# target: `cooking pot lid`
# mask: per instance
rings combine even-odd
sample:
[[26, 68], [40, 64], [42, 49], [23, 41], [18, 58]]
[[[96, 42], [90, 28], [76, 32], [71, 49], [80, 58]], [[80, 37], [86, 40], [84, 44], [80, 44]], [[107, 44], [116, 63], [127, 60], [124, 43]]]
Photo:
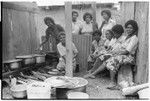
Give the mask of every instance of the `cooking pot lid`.
[[78, 82], [76, 86], [74, 88], [86, 86], [88, 83], [89, 82], [85, 79], [80, 77], [74, 77], [74, 79], [78, 80]]
[[71, 87], [75, 87], [72, 85], [76, 85], [78, 82], [78, 80], [76, 80], [73, 78], [65, 76], [54, 76], [52, 77], [51, 77], [45, 80], [45, 82], [49, 83], [52, 87], [61, 88], [68, 88], [69, 86], [69, 89], [71, 84]]
[[33, 56], [31, 55], [25, 55], [21, 56], [16, 56], [16, 58], [33, 58]]
[[22, 61], [22, 59], [11, 59], [13, 60], [9, 60], [2, 62], [5, 63], [10, 63]]

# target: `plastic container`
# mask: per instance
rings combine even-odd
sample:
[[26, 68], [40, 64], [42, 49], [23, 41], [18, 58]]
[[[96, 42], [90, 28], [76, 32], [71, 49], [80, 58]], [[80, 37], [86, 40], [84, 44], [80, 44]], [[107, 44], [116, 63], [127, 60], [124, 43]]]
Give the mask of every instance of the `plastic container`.
[[32, 83], [27, 86], [27, 98], [30, 99], [50, 99], [51, 97], [51, 86], [44, 82], [34, 82], [36, 83]]

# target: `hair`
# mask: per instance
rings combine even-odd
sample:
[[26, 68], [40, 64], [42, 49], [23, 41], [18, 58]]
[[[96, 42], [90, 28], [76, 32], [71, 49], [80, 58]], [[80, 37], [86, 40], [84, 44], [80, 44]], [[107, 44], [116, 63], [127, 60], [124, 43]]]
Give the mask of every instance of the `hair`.
[[64, 31], [61, 31], [58, 36], [60, 38], [61, 35], [66, 35]]
[[93, 32], [93, 36], [99, 35], [100, 37], [102, 35], [101, 31], [97, 30]]
[[114, 35], [114, 34], [112, 30], [107, 30], [113, 37]]
[[87, 12], [83, 15], [83, 19], [85, 22], [86, 16], [90, 16], [91, 20], [92, 20], [93, 17], [91, 16], [93, 15]]
[[102, 16], [104, 12], [105, 13], [110, 17], [108, 18], [111, 18], [111, 14], [110, 10], [103, 10], [101, 13]]
[[[138, 30], [138, 25], [136, 21], [134, 20], [129, 20], [125, 23], [125, 27], [126, 29], [128, 25], [132, 25], [132, 26], [134, 30], [133, 34], [136, 34], [137, 34]], [[137, 33], [135, 33], [135, 32], [136, 32]]]
[[77, 11], [72, 11], [72, 16], [75, 12], [77, 15], [78, 16], [79, 15]]
[[55, 23], [53, 19], [54, 18], [49, 17], [45, 17], [44, 20], [44, 21], [47, 26], [47, 21], [50, 20], [54, 25]]
[[111, 30], [113, 31], [113, 33], [121, 34], [124, 33], [124, 30], [122, 26], [123, 25], [117, 24], [114, 26], [113, 26]]

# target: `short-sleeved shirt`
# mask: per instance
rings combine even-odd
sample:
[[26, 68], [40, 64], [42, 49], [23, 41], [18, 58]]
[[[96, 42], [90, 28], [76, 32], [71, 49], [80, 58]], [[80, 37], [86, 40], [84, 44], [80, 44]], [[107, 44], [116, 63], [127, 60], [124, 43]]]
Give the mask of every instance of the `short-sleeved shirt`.
[[108, 23], [103, 25], [102, 29], [101, 30], [102, 34], [101, 38], [105, 40], [106, 38], [106, 34], [105, 36], [106, 31], [111, 29], [115, 24], [116, 26], [116, 21], [115, 21], [111, 19], [109, 19]]
[[133, 35], [133, 36], [123, 41], [125, 42], [122, 43], [122, 47], [124, 47], [129, 53], [134, 54], [135, 54], [136, 48], [137, 50], [138, 43], [138, 39], [136, 35]]
[[[58, 51], [61, 57], [66, 55], [66, 47], [63, 46], [61, 42], [57, 45], [57, 47]], [[74, 44], [73, 42], [72, 45], [73, 53], [78, 53], [78, 51], [75, 45]]]
[[99, 40], [99, 42], [98, 42], [95, 40], [93, 40], [92, 44], [95, 50], [95, 52], [98, 51], [100, 51], [104, 49], [104, 44], [103, 40]]
[[72, 22], [72, 34], [74, 34], [78, 35], [81, 28], [81, 26], [82, 22], [77, 20], [76, 22]]
[[85, 21], [84, 21], [81, 26], [81, 33], [85, 34], [86, 32], [88, 34], [89, 32], [89, 34], [93, 32], [93, 25], [91, 21], [88, 25]]
[[120, 40], [122, 41], [115, 43], [115, 44], [113, 48], [113, 49], [118, 50], [123, 49], [127, 50], [130, 54], [135, 54], [136, 48], [137, 50], [138, 43], [138, 39], [136, 35], [133, 35], [133, 36], [127, 39], [125, 38], [128, 36], [123, 36]]

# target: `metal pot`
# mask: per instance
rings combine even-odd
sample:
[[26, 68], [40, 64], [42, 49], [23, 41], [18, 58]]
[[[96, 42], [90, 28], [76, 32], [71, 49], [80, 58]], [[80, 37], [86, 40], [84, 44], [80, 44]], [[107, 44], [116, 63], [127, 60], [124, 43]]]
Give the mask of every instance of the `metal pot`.
[[22, 59], [23, 61], [23, 65], [31, 65], [35, 63], [35, 59], [34, 56], [30, 55], [25, 55], [23, 56], [16, 56], [16, 59]]
[[14, 70], [22, 67], [21, 62], [23, 61], [20, 59], [15, 59], [6, 61], [2, 62], [4, 63], [4, 68], [9, 68], [10, 70]]
[[73, 77], [79, 81], [77, 85], [69, 91], [77, 91], [86, 93], [86, 86], [88, 83], [89, 82], [85, 79], [80, 77]]
[[36, 57], [35, 58], [36, 63], [44, 63], [45, 61], [45, 55], [36, 54], [32, 56]]
[[22, 84], [17, 85], [13, 86], [10, 88], [12, 96], [15, 98], [23, 98], [27, 97], [27, 94], [26, 85]]

